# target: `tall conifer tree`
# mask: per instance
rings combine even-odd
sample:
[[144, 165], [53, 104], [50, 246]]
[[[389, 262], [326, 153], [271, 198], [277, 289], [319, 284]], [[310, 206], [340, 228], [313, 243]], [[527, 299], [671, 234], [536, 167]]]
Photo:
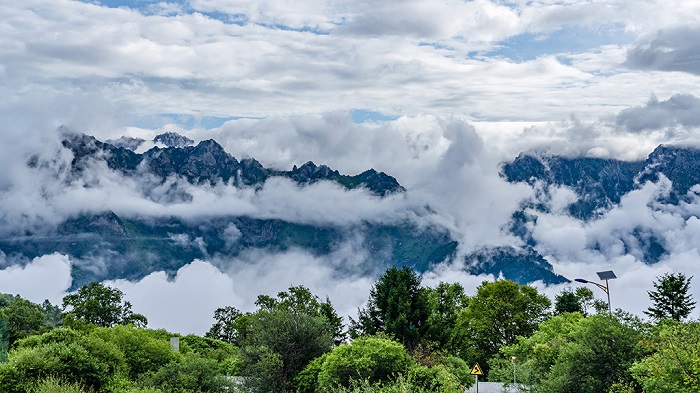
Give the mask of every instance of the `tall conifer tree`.
[[656, 279], [654, 283], [655, 290], [648, 292], [649, 298], [653, 301], [653, 305], [648, 308], [648, 311], [644, 311], [645, 314], [657, 320], [669, 318], [678, 321], [680, 321], [688, 316], [694, 308], [696, 303], [688, 293], [690, 282], [693, 276], [687, 277], [681, 273], [667, 273]]

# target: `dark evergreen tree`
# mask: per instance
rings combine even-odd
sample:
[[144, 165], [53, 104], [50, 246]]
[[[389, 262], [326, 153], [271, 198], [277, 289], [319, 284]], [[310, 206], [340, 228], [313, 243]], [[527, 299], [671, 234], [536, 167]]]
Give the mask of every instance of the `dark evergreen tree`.
[[429, 311], [426, 292], [420, 285], [420, 278], [414, 271], [407, 267], [400, 268], [392, 267], [384, 273], [370, 291], [370, 298], [366, 307], [358, 311], [358, 321], [351, 320], [351, 335], [356, 336], [384, 332], [394, 337], [409, 348], [414, 347], [418, 343], [426, 328]]
[[656, 279], [654, 283], [655, 290], [648, 292], [649, 298], [653, 301], [653, 305], [648, 308], [648, 311], [643, 311], [647, 315], [658, 320], [669, 318], [678, 321], [680, 321], [688, 316], [694, 308], [696, 303], [688, 293], [690, 282], [693, 276], [687, 277], [681, 273], [667, 273]]
[[556, 295], [555, 300], [555, 314], [561, 314], [567, 312], [583, 312], [582, 308], [576, 296], [572, 291], [568, 290], [563, 290], [560, 294]]
[[[587, 315], [588, 309], [593, 304], [593, 292], [588, 288], [580, 287], [573, 291], [567, 289], [563, 291], [555, 297], [555, 314], [561, 314], [567, 312], [579, 312], [584, 315]], [[604, 305], [607, 311], [607, 304]]]

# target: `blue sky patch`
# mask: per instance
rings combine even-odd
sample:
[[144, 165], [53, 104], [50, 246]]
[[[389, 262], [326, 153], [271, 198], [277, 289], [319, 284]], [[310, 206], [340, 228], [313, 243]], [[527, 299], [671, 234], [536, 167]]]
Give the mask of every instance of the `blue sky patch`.
[[531, 60], [548, 55], [559, 55], [563, 53], [578, 53], [588, 51], [604, 45], [616, 45], [629, 43], [634, 39], [633, 35], [624, 31], [623, 26], [613, 25], [608, 28], [594, 30], [576, 27], [563, 28], [547, 35], [528, 33], [518, 35], [499, 43], [498, 49], [481, 55], [492, 56], [501, 56], [519, 62]]
[[394, 120], [398, 118], [398, 116], [392, 116], [373, 111], [361, 109], [356, 109], [351, 111], [351, 116], [354, 123], [359, 124], [370, 122], [377, 122], [390, 121]]
[[157, 115], [143, 117], [136, 121], [135, 126], [140, 128], [157, 129], [169, 124], [173, 124], [185, 129], [202, 128], [207, 130], [220, 127], [225, 123], [229, 121], [243, 119], [253, 117], [241, 117], [237, 116], [227, 117], [203, 116], [176, 114], [161, 114]]

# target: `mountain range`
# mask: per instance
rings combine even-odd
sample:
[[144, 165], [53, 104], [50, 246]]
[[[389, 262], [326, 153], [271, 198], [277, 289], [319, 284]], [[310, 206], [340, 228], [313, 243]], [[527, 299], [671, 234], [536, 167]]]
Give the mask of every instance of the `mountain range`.
[[[69, 255], [73, 261], [73, 286], [77, 287], [90, 281], [122, 278], [136, 281], [155, 271], [164, 271], [172, 275], [181, 267], [198, 258], [221, 263], [251, 251], [279, 252], [300, 249], [319, 257], [331, 255], [345, 244], [358, 243], [361, 250], [367, 250], [361, 270], [368, 274], [376, 274], [391, 266], [409, 266], [420, 272], [457, 257], [464, 258], [464, 270], [471, 274], [491, 274], [524, 283], [540, 280], [548, 284], [564, 283], [569, 280], [554, 272], [550, 263], [539, 251], [531, 230], [539, 215], [551, 213], [547, 200], [551, 187], [564, 187], [573, 191], [578, 198], [567, 207], [569, 216], [585, 222], [595, 221], [620, 204], [624, 196], [648, 182], [666, 178], [672, 182], [671, 190], [660, 198], [661, 204], [682, 204], [694, 195], [692, 187], [700, 182], [700, 151], [691, 147], [660, 146], [643, 161], [634, 162], [586, 157], [572, 158], [542, 154], [525, 153], [502, 165], [502, 178], [511, 183], [523, 182], [542, 192], [523, 202], [503, 231], [522, 239], [522, 246], [501, 246], [485, 245], [463, 255], [458, 252], [459, 244], [448, 229], [437, 224], [421, 225], [408, 219], [395, 222], [363, 221], [353, 224], [303, 223], [277, 218], [264, 218], [243, 214], [193, 217], [120, 215], [111, 210], [85, 212], [65, 219], [57, 225], [32, 233], [9, 233], [0, 239], [0, 251], [9, 257], [24, 260], [55, 252]], [[103, 165], [121, 176], [139, 181], [147, 179], [165, 190], [150, 198], [159, 203], [186, 203], [192, 196], [173, 185], [172, 179], [182, 179], [194, 187], [214, 187], [221, 185], [257, 192], [274, 179], [286, 179], [301, 188], [324, 182], [349, 190], [362, 190], [375, 198], [397, 197], [408, 192], [393, 176], [371, 169], [356, 175], [348, 175], [311, 161], [287, 171], [267, 168], [253, 158], [236, 159], [214, 140], [195, 142], [174, 132], [156, 136], [153, 148], [137, 153], [145, 141], [126, 137], [105, 142], [84, 134], [65, 134], [61, 145], [72, 155], [67, 183], [79, 180], [84, 187], [90, 187], [89, 172], [94, 165]], [[639, 227], [634, 234], [637, 243], [642, 245], [641, 260], [655, 264], [667, 254], [666, 239], [652, 228]], [[29, 167], [42, 165], [36, 156], [27, 163]]]

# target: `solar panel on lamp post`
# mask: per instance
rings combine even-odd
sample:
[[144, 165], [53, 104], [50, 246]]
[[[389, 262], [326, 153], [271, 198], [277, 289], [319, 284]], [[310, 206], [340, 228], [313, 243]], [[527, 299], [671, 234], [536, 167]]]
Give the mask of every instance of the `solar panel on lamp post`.
[[605, 280], [605, 286], [596, 282], [591, 281], [581, 278], [577, 278], [573, 281], [584, 283], [589, 283], [595, 285], [605, 292], [607, 296], [609, 313], [612, 314], [608, 280], [617, 278], [613, 271], [605, 271], [596, 273], [601, 280]]

